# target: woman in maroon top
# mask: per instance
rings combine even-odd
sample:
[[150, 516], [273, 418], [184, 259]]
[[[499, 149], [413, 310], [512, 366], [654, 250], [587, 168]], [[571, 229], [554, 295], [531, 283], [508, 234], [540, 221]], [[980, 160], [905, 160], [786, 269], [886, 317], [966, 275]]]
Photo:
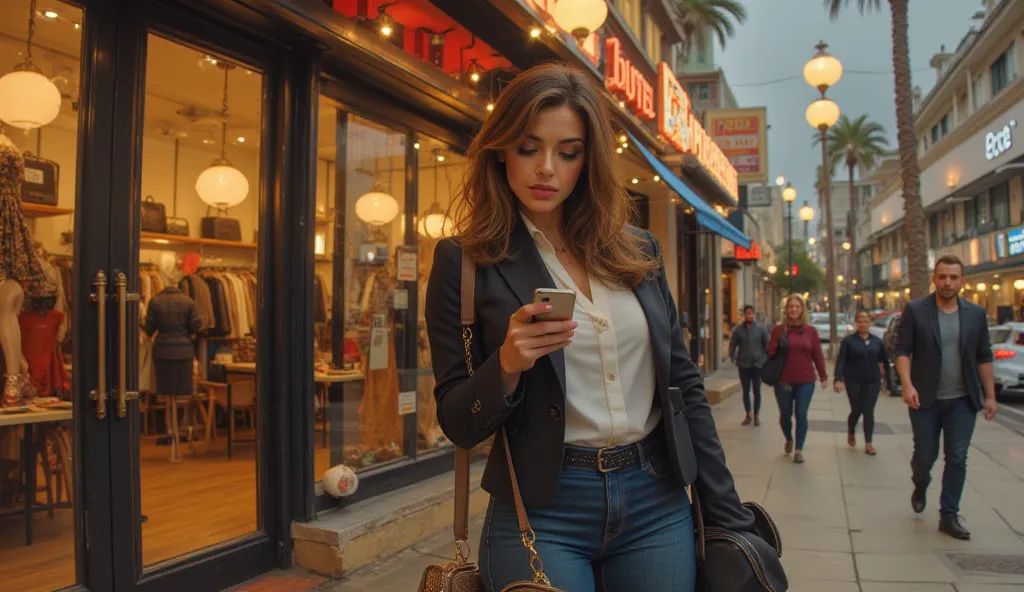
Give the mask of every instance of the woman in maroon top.
[[[814, 390], [816, 369], [823, 389], [827, 386], [826, 370], [818, 332], [808, 321], [808, 314], [803, 298], [792, 293], [786, 300], [783, 324], [774, 326], [769, 345], [769, 355], [775, 355], [778, 341], [784, 335], [788, 342], [788, 351], [778, 383], [775, 387], [775, 393], [780, 411], [780, 425], [786, 438], [785, 453], [794, 452], [794, 463], [803, 463], [803, 450], [808, 428], [808, 411]], [[796, 441], [795, 452], [792, 432], [792, 418], [796, 414]]]

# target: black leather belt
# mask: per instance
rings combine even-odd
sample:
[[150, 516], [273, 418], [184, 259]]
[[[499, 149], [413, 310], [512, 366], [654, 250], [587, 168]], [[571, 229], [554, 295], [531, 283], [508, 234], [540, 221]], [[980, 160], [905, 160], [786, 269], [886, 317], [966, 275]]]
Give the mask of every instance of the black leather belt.
[[563, 467], [568, 468], [596, 470], [600, 472], [608, 472], [617, 471], [642, 465], [646, 459], [664, 451], [663, 437], [657, 430], [640, 441], [632, 444], [617, 447], [593, 448], [584, 448], [566, 445], [563, 457]]

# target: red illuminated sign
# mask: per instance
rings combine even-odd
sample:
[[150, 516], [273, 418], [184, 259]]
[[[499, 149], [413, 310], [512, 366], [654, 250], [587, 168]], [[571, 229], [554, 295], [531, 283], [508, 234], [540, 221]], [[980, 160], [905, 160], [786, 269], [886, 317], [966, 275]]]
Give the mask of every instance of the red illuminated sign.
[[761, 259], [761, 250], [759, 246], [756, 242], [752, 241], [750, 249], [745, 249], [739, 246], [735, 246], [734, 251], [736, 260], [745, 261], [756, 261]]
[[652, 120], [656, 117], [654, 87], [637, 67], [623, 55], [619, 39], [615, 37], [609, 37], [605, 43], [606, 50], [605, 71], [605, 86], [614, 93], [623, 93], [626, 103], [634, 114], [645, 119]]
[[793, 276], [797, 276], [799, 272], [798, 265], [794, 264], [793, 263], [791, 273]]

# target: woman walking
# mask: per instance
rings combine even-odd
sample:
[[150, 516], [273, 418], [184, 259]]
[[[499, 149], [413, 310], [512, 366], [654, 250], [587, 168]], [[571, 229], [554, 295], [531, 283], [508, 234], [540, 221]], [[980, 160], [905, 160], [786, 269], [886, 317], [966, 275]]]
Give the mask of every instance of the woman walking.
[[835, 369], [834, 390], [839, 393], [846, 389], [851, 409], [848, 419], [848, 443], [851, 448], [856, 446], [855, 429], [862, 414], [865, 442], [865, 452], [869, 455], [875, 456], [876, 451], [872, 443], [874, 423], [874, 411], [881, 388], [881, 383], [889, 360], [881, 339], [870, 334], [869, 329], [871, 321], [868, 311], [861, 310], [857, 312], [855, 319], [856, 333], [846, 336], [841, 343]]
[[[468, 151], [469, 165], [464, 189], [453, 206], [459, 237], [438, 243], [428, 285], [425, 312], [432, 352], [438, 415], [443, 431], [458, 447], [471, 448], [497, 433], [481, 484], [491, 497], [480, 545], [480, 567], [487, 592], [533, 576], [517, 522], [503, 440], [507, 437], [522, 497], [536, 536], [536, 546], [553, 586], [565, 591], [630, 590], [634, 592], [693, 591], [695, 583], [694, 523], [684, 485], [695, 484], [707, 522], [744, 533], [755, 533], [753, 514], [740, 504], [697, 368], [687, 355], [658, 243], [650, 233], [627, 225], [631, 206], [614, 170], [614, 134], [591, 75], [562, 64], [545, 64], [524, 72], [506, 87]], [[577, 293], [573, 320], [532, 321], [551, 307], [533, 300], [536, 288], [561, 288]], [[460, 314], [462, 272], [475, 273], [475, 321], [465, 343]], [[463, 252], [475, 265], [463, 267]], [[467, 347], [475, 370], [467, 369]]]
[[[785, 454], [793, 453], [793, 461], [798, 464], [804, 463], [803, 453], [808, 427], [808, 412], [815, 386], [815, 370], [820, 378], [822, 388], [828, 386], [824, 360], [818, 333], [814, 327], [808, 323], [808, 313], [803, 297], [792, 293], [785, 302], [783, 323], [773, 328], [769, 348], [769, 355], [775, 355], [779, 339], [785, 338], [788, 342], [788, 351], [778, 383], [775, 387], [775, 393], [780, 412], [780, 425], [786, 439]], [[796, 428], [795, 451], [793, 436], [793, 418], [794, 414], [796, 418]]]

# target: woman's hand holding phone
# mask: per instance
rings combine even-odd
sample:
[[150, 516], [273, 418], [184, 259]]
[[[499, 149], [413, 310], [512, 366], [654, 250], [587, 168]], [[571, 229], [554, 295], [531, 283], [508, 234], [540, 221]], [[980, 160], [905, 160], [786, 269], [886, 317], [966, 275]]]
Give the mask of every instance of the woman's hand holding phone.
[[563, 348], [570, 344], [578, 323], [570, 320], [560, 321], [543, 321], [531, 322], [534, 316], [548, 312], [552, 309], [551, 304], [541, 303], [532, 303], [524, 306], [510, 317], [509, 326], [505, 341], [499, 351], [499, 360], [503, 375], [506, 394], [513, 392], [519, 380], [521, 373], [533, 367], [537, 360], [546, 355]]

